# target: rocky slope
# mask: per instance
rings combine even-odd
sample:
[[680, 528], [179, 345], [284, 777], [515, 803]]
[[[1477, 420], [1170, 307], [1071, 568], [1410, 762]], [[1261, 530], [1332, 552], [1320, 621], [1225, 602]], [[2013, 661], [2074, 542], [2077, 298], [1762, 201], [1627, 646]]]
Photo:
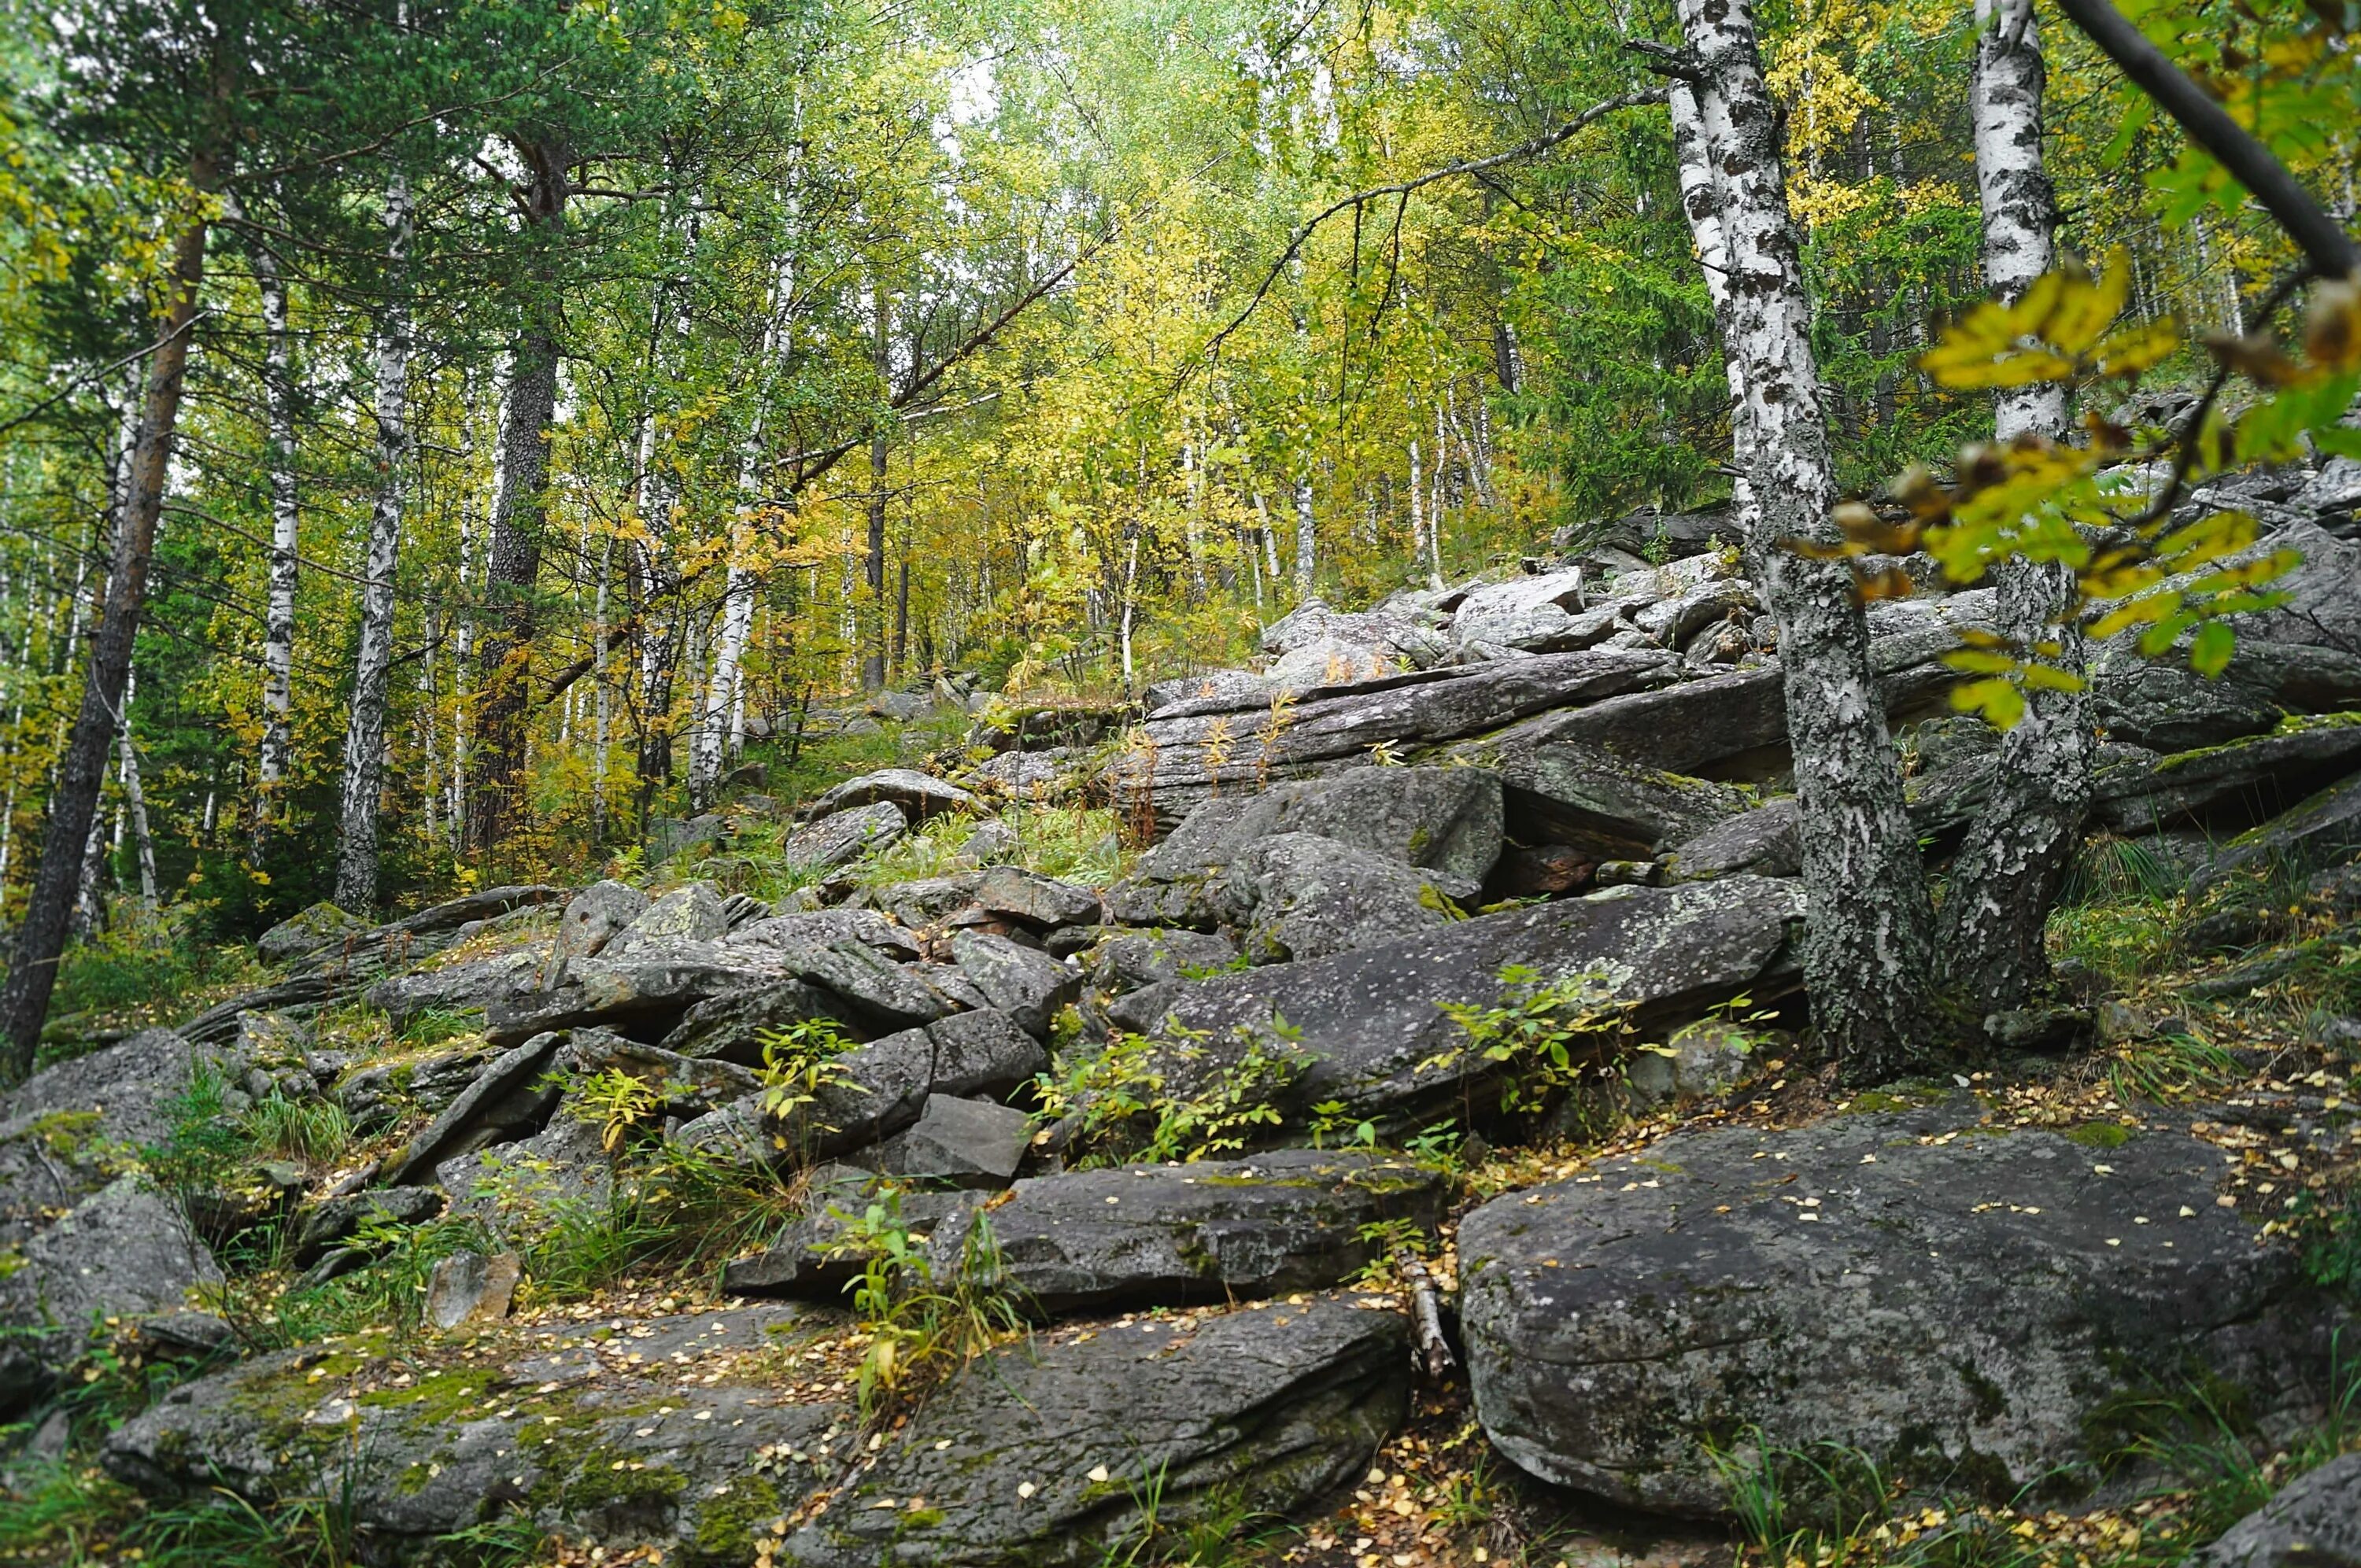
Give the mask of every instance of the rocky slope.
[[[1166, 682], [1123, 740], [1116, 716], [1068, 712], [981, 725], [970, 767], [851, 777], [801, 806], [775, 841], [796, 892], [768, 904], [697, 876], [732, 819], [679, 825], [656, 886], [500, 887], [374, 927], [318, 909], [263, 938], [279, 980], [188, 1019], [60, 1063], [0, 1102], [0, 1403], [37, 1410], [93, 1350], [122, 1340], [211, 1365], [104, 1438], [105, 1469], [151, 1498], [225, 1487], [261, 1506], [335, 1494], [373, 1556], [405, 1555], [495, 1522], [714, 1563], [1071, 1563], [1229, 1518], [1316, 1516], [1371, 1471], [1456, 1343], [1480, 1439], [1532, 1479], [1677, 1520], [1726, 1518], [1745, 1467], [1834, 1442], [1925, 1495], [2105, 1508], [2127, 1494], [2123, 1414], [2184, 1383], [2226, 1391], [2266, 1439], [2305, 1430], [2335, 1400], [2333, 1346], [2354, 1315], [2253, 1187], [2246, 1127], [2269, 1127], [2268, 1159], [2314, 1172], [2350, 1157], [2343, 1099], [2279, 1084], [2235, 1108], [2101, 1091], [2072, 1053], [2191, 1035], [2105, 995], [2098, 976], [2038, 1027], [1988, 1020], [1996, 1040], [2070, 1052], [1833, 1112], [1788, 1032], [1802, 1017], [1792, 946], [1803, 913], [1769, 620], [1706, 519], [1654, 531], [1688, 554], [1650, 562], [1608, 548], [1506, 581], [1401, 595], [1360, 615], [1310, 605], [1269, 630], [1267, 667]], [[2103, 650], [2101, 828], [2190, 888], [2188, 946], [2238, 954], [2201, 983], [2238, 999], [2342, 949], [2361, 904], [2361, 565], [2323, 476], [2260, 476], [2225, 489], [2308, 555], [2290, 604], [2251, 618], [2221, 682]], [[1991, 736], [1946, 714], [1944, 654], [1986, 611], [1966, 592], [1876, 606], [1876, 652], [1930, 853], [1969, 819], [1992, 767]], [[566, 1283], [552, 1235], [690, 1187], [723, 1194], [686, 1251], [718, 1266], [666, 1277], [665, 1299]], [[1152, 848], [1101, 883], [1027, 870], [1021, 823], [1046, 800], [1098, 797]], [[205, 1129], [333, 1102], [359, 1142], [331, 1168], [256, 1157], [192, 1163]], [[294, 1303], [385, 1276], [401, 1261], [427, 1287], [420, 1326], [301, 1341]], [[2281, 1513], [2224, 1539], [2220, 1562], [2265, 1563], [2311, 1505], [2293, 1491]], [[934, 874], [893, 882], [878, 869], [922, 839]], [[351, 1016], [383, 1020], [375, 1049], [340, 1046]]]

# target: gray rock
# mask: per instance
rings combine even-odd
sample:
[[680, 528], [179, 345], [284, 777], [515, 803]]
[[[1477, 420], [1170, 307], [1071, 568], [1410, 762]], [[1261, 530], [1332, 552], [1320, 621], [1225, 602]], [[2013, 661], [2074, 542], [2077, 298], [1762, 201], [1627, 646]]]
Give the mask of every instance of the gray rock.
[[495, 1321], [509, 1315], [515, 1289], [522, 1277], [522, 1260], [516, 1253], [507, 1252], [489, 1255], [472, 1251], [459, 1251], [437, 1260], [429, 1274], [424, 1308], [425, 1317], [437, 1328], [448, 1331], [467, 1323]]
[[917, 1123], [880, 1145], [869, 1158], [884, 1174], [941, 1182], [965, 1189], [998, 1190], [1013, 1180], [1028, 1147], [1032, 1121], [1025, 1113], [991, 1101], [931, 1093]]
[[1140, 744], [1118, 755], [1108, 766], [1105, 782], [1116, 809], [1130, 815], [1149, 809], [1159, 828], [1169, 829], [1212, 795], [1233, 795], [1260, 787], [1269, 780], [1334, 772], [1366, 759], [1373, 746], [1422, 749], [1489, 732], [1532, 715], [1665, 685], [1677, 675], [1677, 660], [1651, 651], [1594, 649], [1390, 676], [1308, 690], [1284, 715], [1275, 718], [1265, 704], [1181, 703], [1148, 719], [1140, 728]]
[[2361, 776], [2331, 786], [2289, 811], [2232, 839], [2193, 880], [2190, 891], [2199, 896], [2241, 873], [2267, 869], [2299, 875], [2361, 856]]
[[631, 1324], [636, 1363], [598, 1354], [609, 1321], [553, 1326], [540, 1354], [517, 1352], [490, 1365], [433, 1361], [434, 1349], [362, 1338], [324, 1355], [317, 1347], [277, 1353], [175, 1388], [109, 1437], [103, 1461], [112, 1474], [151, 1497], [206, 1496], [218, 1486], [265, 1508], [302, 1498], [334, 1496], [355, 1530], [397, 1557], [430, 1554], [435, 1539], [520, 1511], [535, 1529], [598, 1541], [610, 1551], [651, 1543], [683, 1560], [744, 1563], [754, 1556], [752, 1536], [841, 1469], [857, 1438], [857, 1415], [848, 1405], [784, 1403], [761, 1353], [792, 1330], [800, 1308], [757, 1306]]
[[619, 881], [606, 880], [589, 885], [569, 900], [560, 917], [555, 951], [562, 961], [596, 957], [617, 935], [632, 926], [651, 906], [647, 894]]
[[753, 1069], [763, 1066], [764, 1037], [799, 1024], [824, 1024], [856, 1035], [843, 1003], [797, 979], [724, 992], [694, 1004], [659, 1042], [664, 1048], [686, 1057], [709, 1058]]
[[15, 1247], [0, 1277], [0, 1413], [12, 1414], [48, 1389], [85, 1351], [95, 1323], [181, 1309], [192, 1286], [220, 1281], [221, 1274], [205, 1245], [173, 1205], [126, 1175], [81, 1200], [69, 1212]]
[[1545, 575], [1516, 577], [1503, 583], [1482, 585], [1470, 591], [1453, 617], [1452, 636], [1462, 649], [1479, 643], [1537, 653], [1567, 652], [1591, 647], [1618, 629], [1623, 610], [1635, 606], [1618, 600], [1594, 605], [1586, 598], [1600, 598], [1595, 573], [1587, 586], [1585, 570], [1579, 568]]
[[357, 939], [370, 929], [368, 923], [332, 903], [323, 902], [310, 906], [267, 930], [258, 941], [258, 955], [265, 964], [280, 965], [352, 938]]
[[557, 1102], [559, 1091], [540, 1081], [553, 1065], [564, 1036], [551, 1033], [534, 1036], [497, 1057], [441, 1113], [379, 1169], [379, 1181], [385, 1186], [400, 1186], [430, 1174], [444, 1161], [506, 1139], [529, 1135], [545, 1124]]
[[2225, 1152], [2169, 1127], [2086, 1142], [2048, 1130], [1977, 1127], [1978, 1107], [1962, 1097], [1919, 1110], [1850, 1115], [1788, 1131], [1724, 1128], [1682, 1133], [1576, 1178], [1483, 1205], [1461, 1227], [1462, 1317], [1477, 1413], [1495, 1446], [1531, 1474], [1650, 1510], [1708, 1515], [1728, 1508], [1727, 1484], [1708, 1450], [1714, 1434], [1755, 1431], [1787, 1450], [1838, 1442], [1923, 1485], [1969, 1486], [2004, 1502], [2036, 1483], [2052, 1490], [2095, 1484], [2108, 1412], [2128, 1400], [2194, 1378], [2236, 1387], [2267, 1430], [2301, 1417], [2323, 1393], [2330, 1338], [2346, 1315], [2304, 1280], [2294, 1248], [2260, 1240], [2248, 1219], [2213, 1202]]
[[1798, 805], [1794, 796], [1774, 799], [1726, 820], [1683, 843], [1673, 851], [1672, 874], [1678, 880], [1707, 880], [1736, 874], [1791, 877], [1801, 874]]
[[638, 1080], [654, 1095], [654, 1110], [661, 1114], [688, 1118], [742, 1098], [761, 1086], [754, 1072], [726, 1060], [694, 1057], [635, 1042], [604, 1030], [580, 1030], [574, 1032], [556, 1058], [560, 1068], [577, 1075], [618, 1072]]
[[467, 1088], [500, 1052], [489, 1045], [478, 1044], [393, 1061], [370, 1063], [351, 1072], [335, 1088], [334, 1098], [344, 1108], [356, 1131], [367, 1135], [408, 1114], [440, 1114]]
[[[1417, 930], [1448, 924], [1451, 894], [1419, 870], [1316, 834], [1284, 833], [1253, 841], [1229, 871], [1240, 905], [1249, 911], [1243, 946], [1255, 963], [1272, 963], [1321, 957], [1384, 942]], [[1474, 890], [1458, 884], [1453, 891], [1465, 899]]]
[[1745, 791], [1638, 764], [1594, 744], [1561, 741], [1509, 750], [1492, 762], [1502, 783], [1507, 830], [1521, 843], [1563, 843], [1598, 859], [1646, 859], [1701, 834], [1749, 809], [1754, 802]]
[[807, 817], [815, 821], [852, 809], [886, 802], [897, 806], [907, 820], [918, 821], [954, 812], [977, 812], [981, 804], [971, 792], [912, 769], [890, 768], [852, 778], [823, 793], [807, 807]]
[[1500, 1001], [1504, 965], [1530, 966], [1550, 978], [1592, 975], [1601, 1004], [1625, 1003], [1639, 1022], [1679, 1018], [1744, 992], [1765, 1003], [1796, 983], [1790, 938], [1803, 918], [1802, 893], [1784, 880], [1733, 877], [1667, 889], [1634, 888], [1471, 919], [1328, 958], [1147, 988], [1112, 1002], [1107, 1014], [1119, 1027], [1168, 1038], [1176, 1025], [1206, 1036], [1193, 1058], [1177, 1051], [1160, 1058], [1174, 1091], [1188, 1090], [1228, 1064], [1280, 1014], [1313, 1063], [1292, 1094], [1291, 1105], [1339, 1101], [1347, 1115], [1399, 1124], [1466, 1102], [1488, 1067], [1458, 1052], [1466, 1036], [1437, 1006], [1444, 1002], [1488, 1006]]
[[375, 1221], [412, 1226], [439, 1217], [445, 1206], [445, 1193], [434, 1187], [406, 1186], [359, 1191], [328, 1198], [303, 1210], [297, 1231], [296, 1261], [307, 1266], [331, 1248], [353, 1236], [364, 1224]]
[[878, 1206], [883, 1217], [902, 1227], [915, 1244], [943, 1245], [954, 1259], [961, 1255], [970, 1220], [984, 1199], [980, 1192], [911, 1190], [868, 1172], [841, 1167], [825, 1167], [814, 1172], [804, 1214], [768, 1247], [724, 1266], [723, 1291], [828, 1301], [841, 1299], [847, 1287], [863, 1275], [873, 1245], [861, 1234], [870, 1207]]
[[881, 800], [873, 804], [840, 811], [795, 829], [781, 844], [781, 860], [788, 865], [809, 873], [830, 871], [890, 848], [903, 837], [909, 824], [901, 807], [890, 800]]
[[2287, 1486], [2269, 1503], [2240, 1521], [2193, 1561], [2198, 1568], [2333, 1568], [2361, 1562], [2361, 1453], [2348, 1453], [2334, 1459]]
[[720, 894], [709, 883], [690, 883], [659, 898], [609, 941], [604, 951], [610, 960], [650, 948], [684, 943], [707, 943], [716, 941], [729, 932], [730, 923]]
[[642, 1035], [667, 1031], [697, 1003], [726, 993], [769, 984], [792, 973], [797, 965], [763, 949], [711, 943], [652, 945], [618, 957], [611, 953], [575, 964], [564, 982], [547, 990], [515, 990], [494, 998], [486, 1005], [486, 1039], [497, 1046], [507, 1047], [544, 1032], [596, 1025]]
[[951, 938], [951, 954], [959, 970], [972, 981], [993, 1007], [1009, 1014], [1020, 1026], [1038, 1036], [1046, 1036], [1053, 1016], [1080, 992], [1080, 975], [1059, 961], [1003, 937], [972, 930], [959, 930]]
[[2101, 768], [2093, 781], [2093, 816], [2098, 825], [2118, 833], [2134, 835], [2229, 818], [2231, 827], [2254, 822], [2258, 806], [2269, 809], [2295, 803], [2309, 792], [2361, 766], [2361, 722], [2341, 716], [2320, 721], [2290, 720], [2273, 733], [2159, 759], [2137, 757]]
[[1229, 701], [1266, 701], [1279, 686], [1269, 676], [1251, 671], [1224, 669], [1170, 678], [1151, 684], [1142, 690], [1142, 710], [1151, 715], [1184, 702]]
[[934, 1049], [928, 1082], [931, 1092], [941, 1095], [1005, 1097], [1049, 1068], [1049, 1056], [1038, 1040], [1025, 1031], [1012, 1016], [994, 1009], [987, 1008], [955, 1014], [927, 1025], [926, 1033]]
[[[1022, 853], [1022, 842], [1016, 830], [999, 818], [990, 818], [982, 823], [963, 842], [960, 852], [975, 864], [989, 867], [1015, 860]], [[1033, 758], [1036, 754], [1016, 752], [992, 759], [996, 762], [1007, 758], [1022, 761]], [[1022, 789], [1022, 783], [1003, 786]]]
[[1151, 985], [1188, 978], [1191, 973], [1218, 970], [1235, 961], [1239, 956], [1237, 946], [1222, 936], [1182, 929], [1157, 930], [1115, 930], [1082, 954], [1081, 960], [1090, 984], [1109, 995], [1118, 995]]
[[[1441, 1174], [1396, 1158], [1363, 1153], [1289, 1149], [1242, 1159], [1123, 1167], [1026, 1179], [988, 1216], [997, 1270], [984, 1283], [1015, 1292], [1028, 1308], [1053, 1316], [1137, 1307], [1201, 1305], [1323, 1288], [1345, 1281], [1383, 1255], [1389, 1244], [1371, 1235], [1434, 1232], [1449, 1200], [1449, 1183]], [[938, 1279], [958, 1266], [958, 1237], [937, 1243], [935, 1270]]]
[[514, 992], [537, 987], [545, 966], [543, 953], [520, 947], [504, 951], [447, 962], [378, 981], [364, 992], [365, 1003], [385, 1013], [396, 1030], [431, 1011], [459, 1015], [486, 1012]]
[[1015, 919], [1041, 929], [1097, 923], [1101, 915], [1100, 896], [1096, 889], [1064, 882], [1013, 866], [998, 865], [984, 872], [977, 885], [974, 901], [987, 912]]
[[[971, 1365], [887, 1441], [873, 1464], [850, 1482], [823, 1516], [785, 1539], [778, 1558], [799, 1568], [874, 1568], [883, 1561], [966, 1568], [1007, 1564], [1074, 1565], [1100, 1563], [1107, 1548], [1138, 1533], [1151, 1497], [1158, 1530], [1180, 1531], [1215, 1508], [1279, 1516], [1299, 1510], [1365, 1471], [1374, 1452], [1408, 1409], [1405, 1320], [1342, 1299], [1212, 1316], [1188, 1328], [1159, 1321], [1013, 1347]], [[877, 1503], [924, 1497], [924, 1512], [880, 1508]]]
[[1472, 893], [1501, 853], [1503, 821], [1499, 782], [1485, 771], [1462, 767], [1359, 768], [1327, 778], [1281, 784], [1255, 796], [1209, 801], [1197, 808], [1170, 838], [1139, 860], [1131, 877], [1109, 889], [1105, 902], [1115, 919], [1134, 925], [1208, 927], [1241, 922], [1247, 911], [1226, 871], [1258, 839], [1287, 833], [1312, 833], [1401, 863], [1434, 872], [1439, 883], [1461, 897]]

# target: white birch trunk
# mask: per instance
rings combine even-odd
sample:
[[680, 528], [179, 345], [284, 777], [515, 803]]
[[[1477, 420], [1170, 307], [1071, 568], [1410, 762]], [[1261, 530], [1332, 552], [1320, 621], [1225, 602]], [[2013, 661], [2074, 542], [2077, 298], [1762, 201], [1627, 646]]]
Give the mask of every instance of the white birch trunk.
[[[1669, 83], [1668, 95], [1682, 203], [1717, 323], [1728, 345], [1730, 303], [1729, 255], [1723, 225], [1719, 185], [1707, 152], [1705, 129], [1696, 88], [1677, 77]], [[1758, 520], [1749, 477], [1752, 457], [1745, 415], [1742, 372], [1737, 359], [1725, 345], [1724, 359], [1729, 386], [1733, 477], [1732, 501], [1741, 536], [1752, 538]]]
[[1775, 620], [1800, 812], [1803, 866], [1808, 907], [1803, 960], [1816, 1023], [1853, 1077], [1876, 1080], [1924, 1065], [1930, 1045], [1931, 905], [1915, 836], [1904, 809], [1899, 767], [1870, 663], [1865, 619], [1844, 565], [1809, 559], [1785, 546], [1788, 540], [1830, 540], [1836, 490], [1797, 236], [1784, 194], [1775, 114], [1763, 79], [1750, 0], [1680, 0], [1685, 32], [1702, 75], [1697, 93], [1709, 163], [1719, 184], [1730, 263], [1727, 347], [1741, 371], [1759, 525], [1750, 543]]
[[335, 900], [340, 906], [358, 915], [373, 908], [378, 895], [379, 803], [386, 764], [388, 690], [395, 628], [395, 579], [411, 448], [406, 412], [410, 327], [403, 291], [412, 218], [406, 178], [398, 171], [389, 179], [384, 205], [388, 294], [378, 325], [375, 399], [377, 490], [365, 545], [356, 680], [346, 740]]
[[[267, 848], [285, 782], [291, 750], [291, 678], [299, 563], [300, 509], [297, 474], [296, 394], [287, 290], [277, 257], [258, 239], [252, 247], [252, 261], [265, 331], [263, 376], [266, 409], [268, 483], [272, 518], [263, 644], [262, 734], [260, 738], [253, 818], [253, 856], [258, 864]], [[240, 216], [233, 195], [225, 199], [225, 209], [234, 220]]]
[[1294, 575], [1298, 603], [1307, 602], [1313, 598], [1317, 558], [1317, 537], [1311, 477], [1307, 467], [1295, 480], [1293, 493], [1296, 524]]
[[[2026, 1005], [2049, 977], [2044, 938], [2048, 913], [2080, 838], [2090, 798], [2093, 740], [2084, 693], [2028, 690], [2024, 715], [2003, 738], [1991, 795], [1954, 857], [1938, 945], [1948, 985], [1980, 1015]], [[1982, 256], [1988, 289], [2012, 301], [2054, 264], [2055, 202], [2041, 152], [2046, 69], [2029, 0], [1976, 0], [1977, 49], [1971, 100], [1973, 145], [1983, 225]], [[2056, 638], [2060, 665], [2079, 675], [2085, 659], [2080, 630], [2060, 624], [2072, 601], [2074, 576], [2063, 565], [2011, 561], [1996, 568], [2000, 630], [2023, 649]], [[1995, 434], [2062, 441], [2070, 430], [2065, 389], [2056, 385], [2003, 389], [1995, 398]]]
[[159, 907], [155, 851], [149, 826], [136, 750], [131, 732], [130, 715], [137, 680], [126, 680], [122, 719], [118, 729], [119, 774], [125, 805], [134, 839], [141, 904], [145, 912], [152, 916]]

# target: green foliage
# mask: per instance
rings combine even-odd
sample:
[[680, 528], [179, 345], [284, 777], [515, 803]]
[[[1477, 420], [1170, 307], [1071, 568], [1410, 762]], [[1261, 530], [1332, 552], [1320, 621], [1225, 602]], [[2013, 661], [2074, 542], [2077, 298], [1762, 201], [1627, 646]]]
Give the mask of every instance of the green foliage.
[[314, 1168], [330, 1167], [345, 1155], [354, 1142], [350, 1120], [341, 1105], [332, 1099], [314, 1097], [291, 1099], [274, 1092], [255, 1104], [244, 1116], [244, 1132], [254, 1148], [264, 1155], [298, 1161]]
[[1613, 1054], [1618, 1044], [1636, 1031], [1628, 1004], [1615, 1000], [1605, 976], [1590, 972], [1547, 978], [1531, 966], [1510, 963], [1498, 972], [1501, 1000], [1488, 1007], [1455, 1002], [1436, 1004], [1462, 1030], [1463, 1043], [1421, 1064], [1421, 1070], [1456, 1070], [1469, 1054], [1499, 1069], [1503, 1111], [1538, 1111], [1554, 1096], [1573, 1086], [1585, 1067]]
[[1168, 1022], [1165, 1041], [1118, 1032], [1094, 1052], [1064, 1058], [1035, 1081], [1044, 1118], [1054, 1124], [1072, 1116], [1077, 1122], [1070, 1146], [1082, 1165], [1215, 1157], [1243, 1149], [1258, 1128], [1278, 1128], [1286, 1121], [1281, 1106], [1312, 1063], [1296, 1043], [1300, 1033], [1276, 1014], [1268, 1026], [1236, 1025], [1221, 1047], [1208, 1047], [1208, 1035]]
[[663, 1102], [654, 1087], [643, 1079], [616, 1067], [581, 1077], [573, 1086], [571, 1113], [585, 1123], [600, 1129], [602, 1148], [613, 1153], [631, 1130], [644, 1123]]
[[855, 1378], [863, 1420], [873, 1420], [886, 1398], [908, 1394], [972, 1359], [1025, 1327], [1019, 1303], [1007, 1293], [987, 1213], [979, 1208], [968, 1218], [946, 1276], [938, 1276], [936, 1237], [913, 1234], [901, 1215], [899, 1190], [889, 1183], [860, 1216], [851, 1218], [831, 1247], [831, 1254], [859, 1259], [863, 1272], [848, 1288], [866, 1347]]

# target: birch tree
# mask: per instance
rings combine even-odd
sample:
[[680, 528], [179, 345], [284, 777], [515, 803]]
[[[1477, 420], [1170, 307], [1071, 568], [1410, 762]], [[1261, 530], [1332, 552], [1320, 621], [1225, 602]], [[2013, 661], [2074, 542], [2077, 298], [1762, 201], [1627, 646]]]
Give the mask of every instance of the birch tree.
[[1797, 233], [1787, 205], [1775, 110], [1763, 75], [1751, 0], [1681, 0], [1708, 160], [1717, 184], [1729, 258], [1726, 351], [1738, 365], [1757, 521], [1749, 552], [1777, 625], [1783, 685], [1800, 810], [1803, 867], [1808, 902], [1803, 963], [1818, 1027], [1838, 1050], [1850, 1077], [1874, 1080], [1894, 1077], [1927, 1060], [1933, 1038], [1931, 904], [1870, 657], [1867, 624], [1848, 568], [1788, 548], [1788, 541], [1836, 542], [1831, 518], [1838, 499]]
[[[2048, 912], [2078, 842], [2091, 797], [2092, 736], [2085, 693], [2045, 685], [2028, 688], [2022, 715], [2002, 738], [1991, 795], [1954, 858], [1938, 947], [1950, 990], [1983, 1011], [2022, 1007], [2048, 975], [2044, 939]], [[2046, 67], [2030, 0], [1976, 0], [1976, 55], [1971, 93], [1973, 150], [1982, 215], [1984, 280], [1996, 298], [2012, 303], [2055, 262], [2056, 203], [2041, 150]], [[2012, 559], [1995, 568], [2000, 631], [2024, 648], [2056, 642], [2046, 662], [2078, 681], [2084, 666], [2081, 634], [2063, 620], [2075, 599], [2074, 573], [2064, 565]], [[1994, 398], [1995, 439], [2004, 444], [2022, 435], [2062, 442], [2069, 431], [2065, 385], [2058, 381], [1999, 389]]]
[[[257, 235], [250, 243], [250, 258], [263, 321], [267, 469], [271, 521], [262, 660], [264, 668], [263, 714], [252, 822], [252, 855], [258, 865], [264, 858], [289, 765], [300, 541], [296, 389], [287, 289], [279, 259], [268, 241]], [[245, 219], [235, 192], [225, 193], [225, 215], [236, 224]]]
[[335, 900], [355, 915], [370, 911], [377, 902], [379, 853], [379, 811], [388, 740], [387, 710], [395, 628], [395, 581], [411, 455], [407, 406], [411, 323], [405, 292], [412, 217], [408, 179], [398, 167], [388, 180], [384, 201], [386, 297], [378, 320], [374, 399], [377, 484], [364, 550], [355, 684], [346, 738]]

